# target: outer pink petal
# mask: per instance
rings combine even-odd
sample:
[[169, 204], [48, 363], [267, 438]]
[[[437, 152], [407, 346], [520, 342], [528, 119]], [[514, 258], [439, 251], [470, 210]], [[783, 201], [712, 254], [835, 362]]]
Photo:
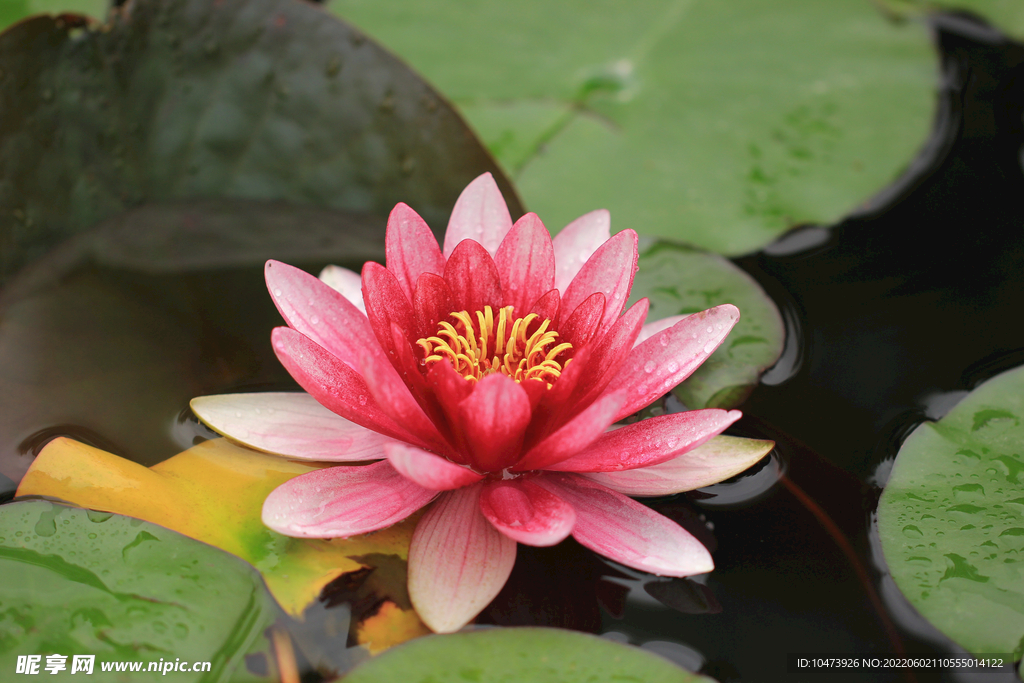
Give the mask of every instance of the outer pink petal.
[[557, 496], [526, 478], [485, 483], [480, 501], [481, 510], [486, 519], [501, 532], [516, 541], [539, 547], [555, 545], [565, 539], [570, 533], [575, 523], [576, 514], [571, 506]]
[[463, 190], [453, 209], [446, 232], [443, 251], [445, 258], [449, 258], [456, 246], [465, 239], [471, 239], [481, 244], [493, 258], [502, 241], [512, 226], [512, 221], [505, 202], [498, 187], [490, 173], [485, 173], [474, 180]]
[[326, 349], [341, 361], [354, 368], [358, 367], [357, 350], [368, 345], [379, 346], [365, 314], [354, 306], [346, 297], [306, 272], [283, 263], [271, 260], [266, 263], [265, 274], [267, 285], [276, 306], [288, 325]]
[[606, 433], [586, 449], [567, 459], [550, 465], [546, 469], [569, 472], [609, 472], [646, 467], [667, 461], [708, 441], [741, 417], [740, 411], [728, 411], [717, 409], [704, 409], [650, 418]]
[[517, 317], [523, 317], [534, 303], [553, 287], [555, 259], [550, 235], [536, 214], [528, 213], [517, 221], [502, 242], [496, 253], [494, 260], [499, 274], [503, 297], [502, 305], [513, 305]]
[[555, 287], [564, 294], [568, 286], [577, 275], [584, 264], [596, 251], [603, 244], [610, 238], [610, 215], [607, 210], [601, 209], [586, 214], [573, 221], [557, 234], [553, 240], [556, 266], [555, 277]]
[[535, 479], [575, 508], [577, 519], [572, 534], [581, 544], [608, 558], [637, 569], [659, 575], [680, 577], [709, 572], [714, 566], [710, 554], [699, 541], [675, 523], [633, 500], [579, 475], [552, 474]]
[[633, 230], [624, 230], [607, 241], [589, 258], [563, 294], [562, 310], [572, 311], [594, 292], [602, 292], [605, 296], [606, 306], [601, 328], [605, 329], [618, 318], [627, 301], [638, 263], [637, 236]]
[[396, 423], [389, 415], [382, 411], [362, 376], [322, 347], [293, 329], [281, 327], [272, 332], [272, 344], [277, 357], [295, 380], [321, 404], [331, 411], [352, 422], [387, 436], [427, 447], [427, 443]]
[[444, 278], [452, 291], [453, 311], [467, 311], [471, 314], [489, 305], [495, 310], [501, 306], [501, 287], [499, 274], [493, 260], [481, 245], [473, 241], [464, 241], [451, 254], [446, 264]]
[[348, 269], [334, 265], [327, 265], [319, 275], [319, 279], [333, 289], [340, 293], [365, 315], [365, 306], [362, 299], [361, 282], [361, 276], [357, 273]]
[[731, 304], [724, 304], [702, 312], [690, 315], [672, 327], [657, 334], [634, 348], [611, 384], [617, 390], [629, 391], [630, 399], [621, 409], [615, 419], [620, 419], [644, 407], [686, 379], [723, 341], [739, 318], [739, 310]]
[[392, 441], [385, 445], [384, 450], [393, 467], [403, 476], [425, 488], [436, 491], [453, 490], [473, 484], [481, 480], [482, 476], [465, 467], [453, 463], [432, 453], [410, 446]]
[[547, 468], [554, 463], [564, 460], [584, 449], [600, 436], [614, 420], [612, 418], [626, 399], [625, 395], [616, 393], [604, 395], [556, 431], [531, 448], [511, 469], [518, 472]]
[[387, 268], [394, 274], [408, 299], [412, 302], [416, 284], [421, 274], [430, 273], [440, 276], [444, 270], [445, 260], [441, 253], [436, 239], [424, 220], [413, 210], [404, 203], [398, 203], [392, 211], [388, 220], [385, 247]]
[[267, 497], [263, 507], [262, 518], [265, 525], [278, 532], [290, 536], [324, 538], [346, 537], [378, 530], [397, 523], [428, 503], [438, 493], [419, 486], [400, 475], [386, 460], [367, 466], [340, 466], [309, 472], [282, 484]]
[[701, 446], [660, 464], [633, 470], [587, 474], [583, 476], [628, 496], [655, 496], [670, 495], [718, 483], [747, 469], [763, 458], [774, 447], [775, 442], [727, 436], [718, 436]]
[[194, 398], [190, 404], [193, 411], [203, 422], [219, 433], [255, 449], [298, 458], [327, 461], [356, 461], [380, 459], [384, 457], [383, 445], [391, 439], [343, 418], [321, 405], [309, 393], [293, 392], [269, 392], [262, 393], [214, 395]]
[[530, 421], [531, 413], [530, 401], [524, 389], [512, 379], [500, 373], [495, 373], [484, 377], [475, 384], [472, 394], [458, 404], [459, 431], [465, 440], [464, 445], [475, 469], [486, 472], [496, 472], [513, 464], [521, 451], [523, 436]]
[[663, 318], [644, 324], [634, 344], [634, 347], [645, 341], [656, 334], [673, 326], [688, 316], [686, 315], [676, 315]]
[[483, 516], [478, 506], [482, 484], [477, 485], [441, 494], [436, 504], [426, 513], [417, 526], [410, 544], [408, 566], [408, 590], [413, 606], [424, 623], [436, 632], [445, 633], [456, 631], [473, 619], [498, 593], [507, 581], [515, 560], [516, 542], [498, 531]]

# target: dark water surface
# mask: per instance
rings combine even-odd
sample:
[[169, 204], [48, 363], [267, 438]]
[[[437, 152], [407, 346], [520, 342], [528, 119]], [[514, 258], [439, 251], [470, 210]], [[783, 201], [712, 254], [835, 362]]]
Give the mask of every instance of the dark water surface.
[[[661, 579], [614, 566], [570, 541], [550, 549], [521, 548], [516, 567], [505, 589], [481, 617], [481, 623], [563, 625], [646, 647], [723, 681], [973, 681], [942, 673], [857, 671], [844, 674], [787, 674], [787, 653], [945, 653], [959, 650], [918, 618], [886, 579], [880, 555], [872, 550], [871, 512], [901, 439], [922, 420], [938, 418], [978, 382], [1024, 362], [1024, 123], [1024, 48], [967, 17], [944, 15], [934, 21], [944, 76], [936, 131], [928, 147], [902, 178], [861, 213], [831, 228], [801, 228], [760, 253], [736, 260], [780, 303], [792, 331], [784, 357], [742, 408], [746, 416], [731, 433], [777, 440], [777, 449], [754, 473], [713, 488], [649, 504], [687, 527], [715, 552], [716, 572], [693, 580]], [[130, 257], [99, 259], [91, 248], [71, 245], [0, 292], [0, 489], [7, 500], [39, 447], [62, 433], [147, 464], [168, 458], [204, 436], [186, 411], [191, 396], [227, 391], [296, 388], [270, 351], [269, 330], [280, 322], [263, 284], [261, 253], [231, 264], [176, 262], [168, 254], [144, 267]], [[342, 599], [360, 587], [337, 585], [292, 633], [311, 682], [347, 666], [344, 635], [328, 638], [355, 608]], [[373, 244], [322, 244], [287, 260], [310, 270], [336, 261], [354, 267], [381, 251]], [[196, 224], [209, 219], [209, 207], [181, 209]], [[976, 680], [1000, 683], [1015, 676], [987, 673]]]

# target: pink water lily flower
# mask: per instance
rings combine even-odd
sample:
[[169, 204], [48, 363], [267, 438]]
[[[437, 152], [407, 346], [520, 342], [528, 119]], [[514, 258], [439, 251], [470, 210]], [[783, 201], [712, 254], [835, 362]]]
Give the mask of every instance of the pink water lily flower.
[[513, 223], [493, 178], [487, 173], [467, 186], [453, 210], [442, 250], [422, 218], [400, 203], [388, 218], [385, 267], [368, 261], [359, 276], [343, 269], [327, 269], [320, 279], [277, 261], [266, 264], [267, 287], [288, 326], [274, 329], [271, 342], [279, 359], [308, 394], [272, 393], [202, 397], [192, 403], [198, 416], [218, 432], [256, 448], [292, 457], [334, 461], [375, 461], [366, 465], [328, 467], [299, 476], [276, 489], [266, 500], [262, 518], [268, 527], [290, 536], [328, 538], [364, 534], [392, 525], [433, 502], [416, 527], [410, 546], [408, 586], [413, 605], [425, 623], [438, 633], [458, 630], [479, 613], [501, 589], [511, 572], [518, 543], [547, 547], [569, 537], [616, 562], [659, 575], [686, 576], [713, 569], [709, 552], [682, 527], [624, 495], [662, 495], [707, 485], [744, 470], [767, 450], [724, 437], [698, 449], [740, 417], [740, 412], [710, 409], [654, 417], [615, 429], [609, 426], [653, 402], [688, 376], [720, 345], [740, 315], [732, 304], [644, 325], [648, 304], [644, 299], [624, 311], [638, 262], [637, 235], [629, 229], [610, 237], [608, 212], [598, 210], [574, 221], [553, 239], [534, 213]]

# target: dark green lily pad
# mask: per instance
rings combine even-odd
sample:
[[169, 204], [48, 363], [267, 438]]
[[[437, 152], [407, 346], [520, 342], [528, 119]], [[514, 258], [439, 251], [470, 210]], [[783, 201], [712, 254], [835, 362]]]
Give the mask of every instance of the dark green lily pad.
[[[0, 570], [4, 579], [0, 588], [0, 670], [13, 674], [19, 655], [42, 655], [40, 670], [45, 676], [46, 655], [67, 655], [65, 676], [71, 673], [73, 655], [96, 655], [93, 674], [100, 680], [164, 680], [161, 673], [146, 673], [149, 662], [170, 661], [211, 662], [209, 673], [174, 672], [174, 680], [194, 682], [271, 680], [246, 670], [246, 655], [270, 659], [271, 649], [264, 632], [280, 614], [255, 570], [233, 556], [142, 520], [56, 505], [46, 501], [25, 501], [0, 506]], [[115, 661], [143, 662], [143, 673], [115, 674], [101, 672], [102, 663]]]
[[831, 222], [857, 208], [890, 183], [912, 160], [930, 131], [935, 94], [935, 60], [922, 22], [890, 22], [867, 0], [733, 0], [729, 2], [642, 0], [628, 3], [603, 1], [473, 3], [471, 11], [459, 0], [368, 2], [361, 0], [330, 0], [329, 9], [363, 27], [419, 70], [456, 103], [508, 171], [528, 204], [554, 230], [593, 208], [611, 209], [614, 227], [690, 243], [721, 253], [736, 254], [755, 250], [795, 224]]
[[95, 18], [103, 18], [110, 4], [110, 0], [4, 0], [0, 5], [0, 29], [6, 28], [10, 24], [29, 16], [42, 13], [58, 14], [71, 12]]
[[501, 628], [416, 639], [391, 649], [385, 653], [356, 667], [344, 679], [346, 683], [433, 683], [439, 681], [472, 681], [476, 683], [564, 683], [568, 681], [585, 681], [589, 683], [712, 683], [711, 679], [688, 672], [650, 652], [586, 634], [550, 628]]
[[1024, 35], [1024, 4], [1016, 0], [876, 0], [881, 8], [896, 18], [903, 18], [911, 16], [921, 16], [931, 12], [965, 10], [975, 13], [999, 29], [1017, 37]]
[[23, 21], [0, 35], [0, 266], [0, 281], [63, 239], [143, 201], [222, 197], [282, 201], [385, 216], [399, 200], [408, 203], [440, 232], [462, 187], [483, 171], [493, 171], [514, 213], [521, 213], [512, 190], [484, 148], [449, 105], [415, 73], [362, 34], [312, 4], [298, 0], [135, 0], [112, 12], [107, 24], [83, 28], [66, 19], [42, 16]]
[[722, 256], [660, 241], [644, 251], [639, 259], [639, 270], [634, 281], [631, 302], [647, 296], [650, 301], [649, 321], [671, 316], [694, 313], [724, 303], [732, 303], [741, 310], [740, 320], [722, 345], [684, 382], [674, 392], [686, 406], [692, 409], [711, 407], [730, 408], [741, 404], [758, 383], [761, 373], [777, 361], [783, 349], [785, 334], [779, 310], [755, 280]]
[[892, 576], [906, 597], [928, 620], [971, 653], [1014, 653], [1020, 658], [1024, 633], [1024, 592], [1020, 580], [1024, 556], [1024, 367], [997, 376], [975, 389], [938, 422], [922, 424], [902, 445], [878, 507], [878, 522], [883, 551]]

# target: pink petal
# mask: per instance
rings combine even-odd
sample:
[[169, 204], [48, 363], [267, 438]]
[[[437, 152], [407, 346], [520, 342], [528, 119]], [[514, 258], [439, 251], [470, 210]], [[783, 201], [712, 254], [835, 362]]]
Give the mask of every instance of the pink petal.
[[708, 310], [690, 315], [667, 330], [661, 332], [634, 348], [611, 384], [618, 390], [629, 391], [630, 399], [621, 409], [615, 419], [621, 419], [644, 407], [682, 382], [721, 344], [739, 318], [739, 310], [731, 304], [724, 304]]
[[479, 380], [470, 395], [458, 404], [458, 414], [460, 422], [459, 432], [465, 440], [464, 446], [474, 468], [483, 472], [497, 472], [514, 463], [521, 451], [523, 436], [531, 418], [530, 402], [525, 390], [511, 378], [499, 373], [494, 373]]
[[536, 214], [528, 213], [517, 221], [502, 242], [495, 255], [494, 259], [500, 279], [503, 297], [502, 305], [513, 305], [516, 317], [523, 317], [529, 310], [530, 306], [553, 287], [555, 262], [550, 235]]
[[468, 240], [461, 243], [449, 257], [445, 267], [444, 278], [448, 284], [452, 293], [453, 311], [467, 311], [471, 314], [482, 309], [489, 304], [496, 314], [501, 304], [501, 286], [498, 271], [491, 256], [475, 241]]
[[541, 320], [552, 320], [552, 327], [557, 327], [559, 318], [560, 308], [560, 295], [557, 289], [551, 289], [534, 302], [530, 308], [529, 312], [537, 314]]
[[633, 230], [624, 230], [607, 241], [589, 258], [563, 293], [562, 310], [572, 311], [594, 292], [602, 292], [605, 296], [606, 305], [601, 329], [605, 329], [618, 318], [628, 299], [638, 261], [637, 236]]
[[659, 575], [680, 577], [709, 572], [714, 566], [711, 556], [701, 543], [677, 524], [633, 500], [579, 475], [550, 474], [537, 479], [537, 483], [547, 488], [574, 507], [577, 518], [572, 534], [581, 544], [608, 558], [634, 568]]
[[272, 344], [276, 355], [292, 377], [321, 404], [334, 413], [352, 422], [387, 436], [423, 446], [428, 444], [396, 423], [389, 415], [382, 411], [362, 376], [322, 347], [293, 329], [281, 327], [272, 331]]
[[404, 203], [398, 203], [389, 216], [385, 241], [386, 262], [388, 270], [394, 274], [409, 301], [413, 300], [414, 290], [420, 276], [424, 273], [432, 273], [440, 276], [444, 270], [445, 260], [441, 253], [436, 239], [424, 220], [414, 211]]
[[560, 326], [560, 330], [563, 340], [572, 344], [575, 349], [579, 349], [586, 345], [595, 335], [604, 316], [605, 302], [603, 293], [595, 292], [578, 306]]
[[555, 287], [563, 294], [582, 267], [598, 248], [610, 238], [610, 215], [607, 210], [601, 209], [586, 214], [573, 221], [557, 234], [553, 240], [556, 267], [555, 278]]
[[626, 400], [626, 396], [615, 393], [603, 396], [577, 415], [563, 426], [531, 448], [511, 469], [518, 472], [547, 468], [552, 464], [566, 459], [587, 447], [602, 434], [613, 421], [612, 416], [619, 410], [619, 406]]
[[588, 478], [609, 488], [629, 496], [657, 496], [670, 495], [699, 488], [723, 481], [749, 468], [763, 458], [774, 446], [775, 442], [727, 436], [718, 436], [699, 447], [684, 453], [666, 462], [643, 468], [618, 472], [604, 472], [583, 475]]
[[575, 513], [572, 507], [552, 493], [525, 478], [485, 483], [480, 501], [481, 510], [485, 518], [501, 532], [516, 541], [539, 547], [555, 545], [567, 537], [575, 524]]
[[370, 260], [364, 265], [362, 275], [364, 300], [368, 319], [378, 342], [378, 346], [384, 350], [386, 355], [394, 364], [395, 348], [391, 326], [396, 323], [407, 339], [414, 333], [415, 325], [410, 299], [406, 296], [398, 280], [390, 270]]
[[474, 180], [463, 190], [453, 209], [446, 232], [443, 253], [448, 259], [459, 243], [468, 238], [481, 244], [493, 258], [502, 241], [512, 226], [512, 221], [505, 202], [498, 187], [490, 173], [485, 173]]
[[343, 418], [321, 405], [309, 393], [291, 392], [269, 392], [262, 393], [214, 395], [194, 398], [190, 404], [193, 411], [204, 423], [219, 433], [252, 448], [291, 457], [325, 461], [355, 461], [380, 459], [384, 457], [383, 445], [391, 439]]
[[266, 263], [265, 274], [267, 285], [276, 306], [288, 325], [312, 340], [351, 367], [357, 368], [358, 349], [371, 345], [379, 347], [366, 315], [358, 309], [344, 296], [308, 273], [283, 263], [271, 260]]
[[428, 273], [423, 273], [417, 282], [413, 298], [413, 307], [417, 339], [423, 339], [437, 334], [439, 323], [449, 319], [450, 314], [454, 311], [451, 292], [445, 280], [440, 276]]
[[645, 341], [656, 334], [673, 326], [688, 316], [686, 315], [677, 315], [663, 318], [644, 324], [639, 335], [634, 343], [634, 347]]
[[704, 409], [654, 417], [607, 432], [586, 449], [565, 460], [549, 465], [546, 469], [569, 472], [608, 472], [633, 469], [650, 466], [665, 462], [708, 441], [741, 417], [740, 411], [728, 411], [717, 409]]
[[327, 265], [319, 275], [319, 279], [333, 289], [341, 294], [347, 299], [358, 309], [365, 314], [365, 308], [362, 297], [361, 285], [361, 276], [357, 273], [348, 269], [334, 265]]
[[424, 623], [437, 633], [456, 632], [474, 618], [498, 593], [507, 581], [515, 560], [516, 542], [498, 531], [482, 515], [479, 508], [479, 499], [482, 485], [477, 485], [441, 494], [437, 502], [421, 519], [413, 535], [409, 551], [408, 570], [408, 589], [412, 604]]
[[450, 490], [465, 487], [481, 480], [482, 476], [465, 467], [453, 463], [432, 453], [410, 446], [392, 441], [383, 448], [392, 465], [401, 475], [427, 489], [438, 491]]
[[299, 476], [279, 486], [267, 498], [263, 507], [262, 518], [265, 525], [287, 536], [323, 538], [347, 537], [381, 529], [401, 521], [433, 499], [437, 492], [426, 489], [401, 476], [386, 460], [366, 466], [339, 466], [310, 472]]

